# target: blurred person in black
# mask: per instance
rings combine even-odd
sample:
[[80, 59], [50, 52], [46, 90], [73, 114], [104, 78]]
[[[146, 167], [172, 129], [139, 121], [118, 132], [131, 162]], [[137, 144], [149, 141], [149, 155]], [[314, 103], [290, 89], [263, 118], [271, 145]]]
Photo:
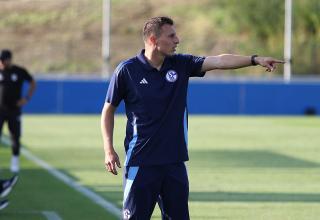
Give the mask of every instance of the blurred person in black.
[[[7, 122], [10, 134], [12, 145], [12, 155], [11, 164], [10, 168], [12, 173], [18, 173], [20, 169], [19, 157], [20, 151], [21, 122], [21, 115], [22, 113], [21, 108], [29, 101], [32, 96], [36, 86], [36, 83], [32, 76], [29, 74], [27, 70], [12, 63], [12, 51], [5, 49], [0, 52], [0, 136], [2, 133], [2, 129], [4, 122]], [[27, 93], [24, 97], [22, 94], [22, 91], [24, 82], [29, 82], [29, 85]]]

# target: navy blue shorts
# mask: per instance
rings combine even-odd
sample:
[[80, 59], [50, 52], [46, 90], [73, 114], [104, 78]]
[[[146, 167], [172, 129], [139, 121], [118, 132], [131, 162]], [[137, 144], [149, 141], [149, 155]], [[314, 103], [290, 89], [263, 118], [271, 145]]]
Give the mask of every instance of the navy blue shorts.
[[151, 218], [156, 203], [158, 202], [162, 215], [162, 219], [171, 220], [188, 220], [189, 218], [188, 204], [189, 186], [187, 172], [185, 165], [182, 161], [181, 163], [164, 165], [147, 166], [137, 167], [125, 167], [124, 186], [123, 215], [123, 219], [148, 220]]

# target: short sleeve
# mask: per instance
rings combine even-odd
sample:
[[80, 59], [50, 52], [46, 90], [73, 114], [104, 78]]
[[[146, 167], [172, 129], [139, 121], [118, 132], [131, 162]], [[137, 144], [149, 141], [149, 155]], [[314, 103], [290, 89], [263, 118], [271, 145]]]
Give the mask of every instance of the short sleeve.
[[203, 63], [205, 59], [205, 57], [189, 55], [185, 55], [188, 61], [187, 61], [188, 63], [187, 64], [189, 68], [188, 69], [190, 70], [190, 74], [189, 77], [202, 77], [204, 76], [206, 72], [202, 72], [201, 70]]
[[20, 69], [23, 79], [24, 80], [25, 80], [29, 82], [33, 80], [33, 78], [31, 74], [29, 74], [29, 73], [26, 69], [22, 68]]
[[126, 68], [122, 65], [120, 64], [116, 69], [113, 74], [111, 78], [106, 96], [105, 102], [111, 103], [113, 106], [117, 107], [124, 98], [125, 94], [125, 80], [124, 80]]

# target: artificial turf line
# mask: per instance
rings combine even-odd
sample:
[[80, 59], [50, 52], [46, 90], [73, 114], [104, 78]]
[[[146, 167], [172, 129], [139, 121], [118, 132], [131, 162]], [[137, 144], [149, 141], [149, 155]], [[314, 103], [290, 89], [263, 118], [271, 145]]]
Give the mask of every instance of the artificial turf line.
[[[49, 172], [50, 174], [66, 184], [67, 185], [76, 190], [107, 211], [117, 217], [121, 217], [121, 210], [113, 204], [88, 188], [81, 185], [76, 182], [70, 177], [56, 169], [30, 152], [29, 150], [22, 146], [21, 153], [28, 159], [41, 167]], [[10, 139], [7, 137], [2, 137], [2, 142], [7, 145], [10, 145]]]

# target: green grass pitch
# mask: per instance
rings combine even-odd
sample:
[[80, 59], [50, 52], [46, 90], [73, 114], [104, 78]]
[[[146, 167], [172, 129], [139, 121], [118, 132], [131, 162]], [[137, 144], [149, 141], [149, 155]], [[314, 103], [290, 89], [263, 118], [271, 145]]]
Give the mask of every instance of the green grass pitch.
[[[191, 219], [252, 220], [314, 220], [320, 217], [320, 118], [314, 117], [261, 117], [189, 116], [189, 146], [190, 160], [187, 164], [190, 181], [190, 211]], [[52, 116], [26, 115], [23, 121], [23, 143], [28, 150], [45, 161], [74, 179], [78, 183], [89, 188], [115, 204], [120, 208], [122, 201], [122, 171], [117, 177], [105, 172], [103, 163], [104, 157], [100, 132], [99, 116]], [[53, 177], [49, 173], [22, 156], [22, 170], [18, 184], [9, 197], [11, 203], [9, 207], [0, 212], [0, 220], [29, 220], [46, 219], [42, 212], [47, 211], [56, 212], [63, 220], [117, 219], [73, 189]], [[123, 163], [124, 159], [123, 140], [125, 132], [125, 116], [117, 116], [115, 127], [115, 146]], [[0, 177], [9, 177], [8, 167], [10, 158], [9, 147], [0, 145]], [[152, 219], [160, 219], [160, 213], [157, 207]]]

